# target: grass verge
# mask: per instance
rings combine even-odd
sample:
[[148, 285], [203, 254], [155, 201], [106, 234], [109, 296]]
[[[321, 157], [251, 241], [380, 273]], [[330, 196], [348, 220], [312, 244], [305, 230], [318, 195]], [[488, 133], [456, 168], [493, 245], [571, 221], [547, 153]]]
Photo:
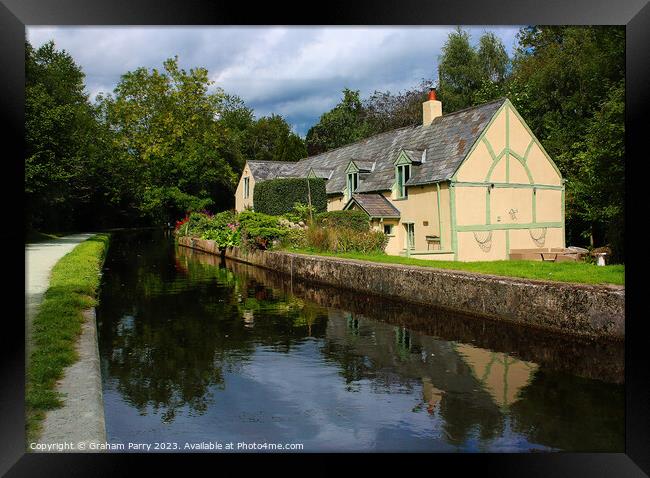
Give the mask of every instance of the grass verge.
[[581, 262], [562, 262], [558, 263], [537, 261], [515, 260], [473, 262], [442, 261], [418, 259], [384, 254], [338, 253], [316, 251], [308, 249], [287, 249], [287, 252], [361, 260], [374, 262], [421, 266], [443, 269], [455, 270], [520, 278], [535, 279], [588, 284], [605, 284], [624, 285], [625, 265], [612, 265], [602, 266]]
[[83, 320], [82, 311], [96, 305], [96, 293], [100, 283], [100, 272], [108, 248], [109, 234], [98, 234], [81, 243], [65, 256], [53, 267], [49, 285], [32, 326], [32, 335], [31, 339], [33, 346], [26, 375], [26, 424], [27, 442], [34, 441], [38, 436], [46, 411], [60, 407], [62, 403], [61, 398], [55, 387], [56, 381], [62, 378], [64, 369], [78, 360], [75, 344], [80, 333]]

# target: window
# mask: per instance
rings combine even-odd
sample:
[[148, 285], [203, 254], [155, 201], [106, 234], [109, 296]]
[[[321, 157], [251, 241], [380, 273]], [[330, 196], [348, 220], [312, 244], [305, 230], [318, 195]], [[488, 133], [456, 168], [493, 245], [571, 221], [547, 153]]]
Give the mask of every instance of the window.
[[358, 173], [349, 173], [347, 176], [347, 185], [350, 196], [357, 188], [358, 186]]
[[404, 225], [406, 229], [406, 249], [415, 249], [415, 241], [414, 224], [412, 223], [406, 223]]
[[245, 177], [244, 180], [244, 190], [243, 195], [245, 199], [249, 197], [249, 177]]
[[385, 224], [384, 227], [384, 234], [389, 235], [393, 235], [393, 225], [391, 224]]
[[405, 183], [409, 180], [410, 176], [410, 165], [406, 164], [397, 166], [397, 198], [403, 198], [407, 197], [407, 189]]

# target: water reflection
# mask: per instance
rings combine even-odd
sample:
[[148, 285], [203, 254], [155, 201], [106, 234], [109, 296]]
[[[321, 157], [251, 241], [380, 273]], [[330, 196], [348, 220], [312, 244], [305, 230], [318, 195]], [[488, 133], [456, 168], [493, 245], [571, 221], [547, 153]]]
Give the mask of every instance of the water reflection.
[[[220, 258], [175, 246], [157, 235], [140, 233], [115, 235], [107, 260], [98, 315], [108, 436], [113, 440], [201, 440], [289, 442], [304, 442], [306, 451], [397, 450], [429, 451], [604, 450], [623, 450], [623, 386], [591, 379], [587, 359], [574, 359], [583, 378], [564, 372], [572, 367], [551, 365], [567, 351], [547, 350], [548, 336], [518, 340], [517, 335], [490, 323], [301, 282], [292, 282], [282, 275], [234, 262], [220, 263]], [[607, 370], [615, 383], [622, 366], [593, 365], [595, 369]], [[590, 344], [578, 344], [571, 349], [591, 354]], [[610, 358], [620, 353], [614, 346], [604, 348]]]

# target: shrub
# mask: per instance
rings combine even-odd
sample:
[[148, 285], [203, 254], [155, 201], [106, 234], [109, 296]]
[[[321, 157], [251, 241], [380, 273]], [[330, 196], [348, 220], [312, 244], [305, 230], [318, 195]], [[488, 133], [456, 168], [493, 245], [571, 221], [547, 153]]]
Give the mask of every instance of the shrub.
[[265, 250], [270, 248], [274, 241], [282, 239], [288, 230], [280, 225], [280, 222], [278, 217], [256, 212], [248, 211], [244, 211], [239, 214], [238, 219], [241, 230], [241, 244], [246, 247]]
[[325, 187], [325, 179], [321, 178], [279, 178], [261, 182], [255, 185], [253, 196], [254, 207], [256, 212], [272, 215], [281, 215], [293, 212], [295, 207], [296, 203], [305, 204], [309, 204], [308, 195], [308, 191], [310, 188], [311, 196], [311, 202], [315, 212], [327, 211], [327, 199]]
[[207, 239], [214, 240], [219, 247], [227, 247], [240, 245], [240, 234], [239, 227], [234, 212], [230, 211], [226, 211], [214, 215], [207, 212], [195, 212], [188, 215], [182, 220], [176, 222], [175, 235], [197, 237], [203, 239]]
[[335, 241], [334, 252], [358, 252], [362, 253], [383, 252], [387, 242], [387, 237], [383, 232], [373, 230], [363, 231], [359, 231], [348, 228], [338, 228], [333, 230], [335, 237]]
[[368, 231], [370, 228], [369, 216], [365, 212], [356, 210], [341, 210], [339, 211], [331, 211], [318, 214], [316, 220], [318, 224], [324, 227], [345, 228], [360, 231]]
[[383, 252], [387, 243], [387, 237], [383, 232], [379, 231], [369, 230], [361, 231], [349, 228], [341, 227], [323, 227], [316, 225], [312, 225], [306, 230], [305, 237], [306, 246], [319, 251], [340, 252], [359, 252], [364, 253]]
[[218, 247], [221, 248], [239, 246], [241, 242], [241, 232], [238, 224], [235, 222], [220, 228], [207, 230], [200, 238], [205, 239], [214, 240]]
[[280, 244], [282, 248], [304, 248], [308, 246], [307, 239], [307, 231], [304, 229], [288, 229], [285, 234], [282, 238]]
[[319, 251], [329, 251], [334, 250], [335, 245], [335, 241], [331, 230], [316, 225], [312, 225], [306, 230], [305, 237], [307, 247], [311, 247]]

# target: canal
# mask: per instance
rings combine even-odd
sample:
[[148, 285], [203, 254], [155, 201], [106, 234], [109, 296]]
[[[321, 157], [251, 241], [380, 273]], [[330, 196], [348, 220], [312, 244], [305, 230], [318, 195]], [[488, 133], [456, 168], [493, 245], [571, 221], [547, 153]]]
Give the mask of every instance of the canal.
[[599, 344], [554, 336], [507, 325], [319, 285], [293, 281], [287, 276], [176, 246], [170, 236], [152, 230], [114, 233], [103, 272], [97, 319], [108, 442], [118, 443], [168, 443], [178, 451], [195, 451], [209, 443], [301, 444], [305, 452], [338, 451], [503, 452], [554, 451], [624, 451], [624, 412], [623, 349], [622, 344]]

